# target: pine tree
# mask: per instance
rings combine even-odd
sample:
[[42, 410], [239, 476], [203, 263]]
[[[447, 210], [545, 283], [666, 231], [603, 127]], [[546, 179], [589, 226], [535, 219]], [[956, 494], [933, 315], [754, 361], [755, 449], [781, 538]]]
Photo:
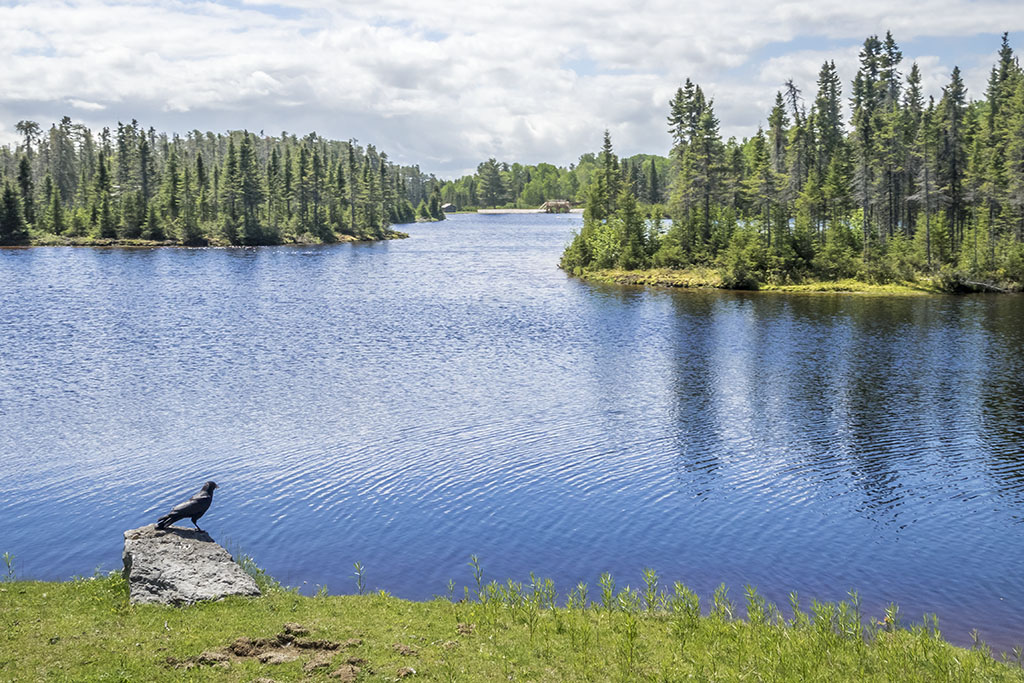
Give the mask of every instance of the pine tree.
[[24, 150], [27, 157], [32, 158], [33, 154], [33, 146], [39, 139], [41, 134], [41, 130], [38, 123], [30, 120], [22, 120], [15, 124], [15, 129], [24, 136], [25, 140], [24, 145]]
[[617, 267], [628, 270], [638, 269], [647, 267], [647, 248], [644, 221], [638, 210], [635, 197], [628, 187], [623, 187], [617, 200], [618, 207], [616, 217], [622, 222], [622, 241], [621, 250]]
[[209, 178], [208, 174], [202, 153], [197, 153], [195, 163], [196, 190], [197, 192], [197, 223], [202, 223], [213, 218], [213, 208], [212, 204]]
[[163, 179], [160, 196], [160, 213], [170, 224], [177, 220], [180, 212], [180, 190], [181, 178], [177, 153], [175, 148], [171, 147], [168, 153], [163, 171]]
[[36, 222], [36, 217], [33, 180], [28, 155], [26, 154], [20, 158], [18, 171], [17, 182], [23, 204], [23, 214], [27, 224], [34, 226]]
[[963, 183], [966, 170], [965, 133], [966, 92], [958, 66], [953, 68], [949, 85], [943, 88], [943, 95], [938, 106], [942, 136], [942, 147], [939, 155], [943, 187], [950, 200], [947, 210], [948, 220], [952, 233], [952, 250], [957, 251], [963, 235], [965, 213]]
[[[668, 117], [669, 131], [672, 137], [672, 146], [673, 150], [680, 149], [687, 143], [687, 117], [686, 113], [688, 102], [688, 96], [681, 86], [676, 92], [670, 103], [670, 112]], [[687, 86], [692, 89], [692, 84], [687, 78]]]
[[266, 170], [266, 214], [268, 223], [275, 226], [280, 224], [281, 220], [282, 208], [283, 181], [280, 156], [276, 145], [271, 151]]
[[662, 201], [660, 185], [660, 181], [658, 175], [655, 161], [652, 157], [649, 164], [649, 172], [647, 175], [647, 200], [653, 204], [657, 204]]
[[358, 165], [354, 148], [354, 141], [350, 139], [348, 143], [348, 190], [349, 194], [350, 228], [353, 234], [357, 234], [359, 232], [356, 221], [356, 203], [358, 176]]
[[681, 186], [679, 191], [686, 197], [686, 205], [699, 208], [700, 214], [699, 224], [703, 241], [711, 238], [711, 208], [713, 202], [717, 204], [720, 187], [720, 176], [723, 164], [723, 149], [718, 130], [718, 121], [713, 112], [713, 102], [708, 102], [703, 111], [696, 131], [684, 154], [684, 172], [679, 177]]
[[778, 175], [773, 168], [769, 150], [769, 145], [762, 129], [759, 128], [757, 134], [752, 139], [752, 172], [747, 184], [748, 191], [751, 196], [751, 202], [759, 207], [762, 220], [765, 229], [766, 245], [769, 249], [773, 246], [772, 231], [772, 207], [776, 196], [779, 183]]
[[111, 209], [111, 180], [105, 154], [101, 152], [96, 172], [94, 192], [94, 210], [97, 214], [96, 224], [97, 236], [106, 239], [113, 239], [117, 237], [117, 229], [116, 220]]
[[613, 151], [610, 133], [606, 128], [603, 137], [602, 150], [599, 157], [606, 188], [605, 201], [606, 216], [612, 214], [616, 208], [616, 201], [622, 185], [622, 177], [618, 158]]
[[314, 146], [310, 162], [310, 180], [311, 224], [312, 233], [322, 241], [331, 241], [334, 237], [327, 224], [324, 205], [325, 173], [325, 167], [322, 161], [319, 148]]
[[241, 208], [241, 181], [237, 153], [233, 138], [229, 137], [223, 172], [221, 174], [220, 200], [222, 209], [220, 233], [222, 238], [232, 244], [239, 244], [239, 220]]
[[22, 212], [23, 206], [16, 190], [5, 180], [2, 198], [0, 202], [0, 244], [9, 244], [21, 242], [27, 238], [27, 227]]
[[928, 269], [932, 268], [932, 219], [938, 207], [948, 202], [948, 197], [940, 185], [939, 166], [940, 133], [934, 101], [930, 100], [928, 107], [923, 116], [914, 148], [919, 170], [917, 183], [918, 191], [914, 197], [920, 204], [924, 213], [924, 234], [925, 256]]
[[338, 208], [337, 215], [337, 229], [341, 232], [349, 232], [351, 235], [352, 225], [346, 225], [345, 214], [349, 204], [347, 185], [345, 175], [345, 163], [340, 157], [337, 162], [335, 173], [335, 192], [337, 199]]
[[150, 204], [144, 229], [142, 234], [145, 239], [156, 241], [164, 241], [166, 237], [163, 226], [158, 216], [155, 204]]
[[820, 172], [825, 172], [843, 141], [844, 135], [842, 118], [841, 85], [834, 61], [826, 61], [821, 67], [818, 77], [818, 92], [813, 106], [814, 116], [815, 137], [818, 144], [815, 162]]
[[874, 224], [872, 210], [874, 203], [875, 182], [878, 171], [878, 131], [880, 127], [881, 99], [884, 89], [879, 87], [882, 58], [882, 44], [874, 34], [866, 39], [860, 53], [860, 67], [854, 80], [852, 102], [855, 135], [853, 140], [857, 163], [854, 171], [855, 193], [862, 211], [862, 247], [865, 260], [870, 257]]
[[184, 165], [182, 176], [182, 181], [180, 185], [181, 197], [179, 202], [181, 206], [178, 239], [183, 245], [199, 245], [204, 243], [202, 232], [199, 225], [199, 214], [196, 195], [192, 173], [188, 165]]
[[62, 202], [69, 203], [75, 195], [78, 184], [77, 162], [75, 147], [72, 137], [73, 125], [71, 119], [66, 116], [61, 119], [60, 125], [52, 125], [49, 131], [50, 172], [60, 193]]
[[903, 158], [902, 162], [903, 174], [902, 201], [903, 213], [901, 221], [906, 235], [910, 236], [915, 232], [917, 207], [916, 198], [917, 189], [916, 180], [920, 171], [914, 149], [923, 117], [924, 105], [921, 82], [921, 72], [915, 61], [907, 77], [903, 96], [902, 119], [901, 123]]
[[505, 202], [506, 189], [497, 162], [493, 157], [479, 165], [477, 169], [478, 183], [478, 194], [483, 207], [494, 207]]
[[63, 203], [49, 173], [47, 173], [44, 179], [44, 194], [46, 198], [46, 214], [45, 221], [47, 230], [54, 234], [61, 234], [67, 228], [64, 217]]
[[246, 130], [243, 135], [238, 154], [238, 191], [241, 207], [241, 228], [239, 234], [239, 241], [244, 244], [258, 244], [262, 242], [262, 232], [260, 227], [258, 211], [263, 201], [263, 194], [251, 136]]
[[428, 213], [433, 220], [444, 220], [445, 218], [444, 213], [441, 208], [442, 203], [439, 185], [435, 183], [432, 188], [430, 193], [428, 205]]
[[145, 136], [141, 136], [138, 151], [139, 177], [139, 186], [143, 200], [147, 206], [153, 196], [156, 183], [156, 177], [155, 162], [152, 156], [150, 144]]
[[312, 191], [312, 167], [309, 149], [304, 143], [300, 148], [296, 158], [295, 181], [296, 215], [297, 229], [299, 233], [310, 232], [312, 227], [311, 213]]

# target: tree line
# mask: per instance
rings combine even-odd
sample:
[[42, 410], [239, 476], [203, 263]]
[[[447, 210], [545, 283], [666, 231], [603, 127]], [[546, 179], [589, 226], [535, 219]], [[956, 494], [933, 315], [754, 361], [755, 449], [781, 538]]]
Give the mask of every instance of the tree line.
[[[565, 167], [544, 163], [534, 165], [500, 162], [493, 158], [479, 164], [475, 173], [441, 183], [441, 200], [460, 210], [482, 208], [536, 208], [550, 200], [565, 200], [579, 204], [584, 203], [601, 162], [595, 153], [585, 153], [575, 163]], [[639, 154], [620, 161], [622, 175], [641, 201], [651, 204], [664, 202], [671, 178], [670, 159], [654, 155]]]
[[312, 133], [301, 137], [283, 132], [279, 137], [234, 130], [224, 135], [194, 130], [183, 137], [143, 129], [136, 120], [98, 133], [65, 117], [44, 132], [35, 121], [21, 121], [16, 126], [24, 141], [20, 145], [0, 147], [0, 243], [56, 243], [63, 241], [86, 243], [97, 240], [146, 240], [184, 244], [260, 245], [293, 242], [332, 242], [347, 236], [365, 240], [388, 237], [391, 224], [412, 222], [417, 217], [442, 219], [439, 182], [413, 166], [398, 166], [371, 145], [361, 146], [354, 141], [329, 140]]
[[722, 140], [713, 101], [689, 78], [669, 102], [671, 178], [664, 212], [672, 221], [663, 225], [658, 208], [645, 207], [614, 152], [607, 131], [594, 178], [587, 191], [584, 226], [563, 254], [561, 266], [569, 270], [718, 267], [727, 286], [748, 287], [764, 281], [794, 282], [809, 278], [838, 279], [850, 277], [879, 282], [909, 280], [923, 273], [962, 281], [969, 278], [1019, 284], [1024, 282], [1024, 75], [1005, 33], [983, 97], [969, 100], [959, 67], [953, 69], [939, 99], [924, 96], [921, 71], [915, 62], [902, 74], [902, 52], [890, 33], [865, 39], [849, 98], [850, 122], [845, 122], [842, 86], [833, 60], [820, 66], [815, 97], [808, 103], [792, 79], [778, 93], [765, 123], [750, 138]]

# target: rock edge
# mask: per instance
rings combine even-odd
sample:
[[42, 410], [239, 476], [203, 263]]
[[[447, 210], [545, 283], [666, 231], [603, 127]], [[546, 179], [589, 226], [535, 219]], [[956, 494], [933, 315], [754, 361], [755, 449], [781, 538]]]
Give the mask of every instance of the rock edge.
[[129, 601], [133, 604], [166, 604], [177, 605], [190, 604], [203, 600], [214, 600], [230, 595], [259, 596], [260, 592], [253, 578], [237, 564], [229, 553], [205, 532], [173, 526], [160, 530], [152, 524], [124, 532], [123, 573], [129, 584]]

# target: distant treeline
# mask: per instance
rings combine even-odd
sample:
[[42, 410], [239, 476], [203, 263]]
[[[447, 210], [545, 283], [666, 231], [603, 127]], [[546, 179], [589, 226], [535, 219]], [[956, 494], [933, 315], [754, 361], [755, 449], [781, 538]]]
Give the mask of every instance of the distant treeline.
[[[550, 200], [566, 200], [578, 204], [585, 202], [595, 175], [601, 167], [601, 161], [595, 153], [586, 153], [567, 168], [545, 163], [533, 165], [499, 162], [492, 158], [478, 165], [477, 173], [442, 183], [441, 189], [442, 200], [460, 210], [480, 208], [536, 208]], [[640, 200], [649, 204], [658, 204], [665, 201], [666, 192], [672, 181], [672, 169], [670, 159], [661, 156], [639, 154], [618, 162], [623, 180]]]
[[360, 147], [352, 141], [326, 140], [313, 132], [301, 138], [284, 133], [277, 137], [237, 130], [224, 135], [195, 130], [180, 138], [144, 129], [135, 121], [95, 133], [66, 117], [45, 132], [32, 120], [17, 123], [24, 144], [0, 148], [0, 243], [118, 240], [170, 241], [187, 245], [215, 244], [252, 245], [291, 242], [333, 242], [344, 236], [373, 240], [388, 236], [390, 224], [411, 222], [419, 217], [442, 219], [439, 182], [413, 167], [395, 165], [371, 145]]
[[902, 54], [890, 33], [883, 40], [873, 35], [864, 42], [850, 97], [852, 121], [843, 123], [843, 96], [834, 61], [825, 62], [820, 69], [815, 97], [808, 104], [792, 80], [778, 93], [765, 125], [748, 139], [722, 141], [713, 105], [698, 85], [687, 80], [670, 102], [668, 121], [673, 143], [670, 155], [670, 179], [665, 212], [671, 223], [643, 219], [658, 212], [647, 207], [631, 166], [623, 166], [615, 155], [607, 132], [587, 189], [584, 227], [563, 255], [561, 264], [566, 270], [719, 267], [727, 284], [740, 287], [756, 286], [757, 282], [855, 277], [876, 282], [910, 279], [923, 274], [1024, 283], [1024, 75], [1005, 34], [982, 99], [970, 100], [959, 69], [954, 68], [939, 100], [923, 97], [921, 73], [916, 63], [901, 74]]

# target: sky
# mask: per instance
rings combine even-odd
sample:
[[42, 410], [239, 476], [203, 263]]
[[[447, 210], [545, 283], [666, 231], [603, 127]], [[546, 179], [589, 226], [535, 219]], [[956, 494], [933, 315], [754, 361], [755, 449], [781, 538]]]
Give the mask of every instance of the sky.
[[393, 160], [448, 179], [474, 170], [483, 159], [566, 165], [600, 147], [603, 130], [609, 129], [617, 154], [666, 154], [670, 145], [666, 121], [671, 94], [689, 77], [712, 98], [723, 136], [752, 136], [767, 117], [777, 91], [791, 78], [810, 104], [822, 61], [835, 60], [847, 98], [863, 39], [891, 30], [904, 55], [903, 72], [916, 60], [923, 71], [926, 93], [938, 97], [955, 64], [962, 70], [970, 97], [981, 98], [1004, 30], [1015, 50], [1024, 48], [1024, 8], [1019, 0], [822, 0], [776, 3], [752, 0], [485, 0], [450, 2], [423, 0], [330, 1], [324, 0], [30, 0], [0, 0], [0, 144], [17, 144], [16, 122], [33, 119], [45, 129], [65, 115], [96, 130], [133, 119], [164, 132], [247, 130], [269, 134], [317, 132], [321, 136], [373, 144]]

